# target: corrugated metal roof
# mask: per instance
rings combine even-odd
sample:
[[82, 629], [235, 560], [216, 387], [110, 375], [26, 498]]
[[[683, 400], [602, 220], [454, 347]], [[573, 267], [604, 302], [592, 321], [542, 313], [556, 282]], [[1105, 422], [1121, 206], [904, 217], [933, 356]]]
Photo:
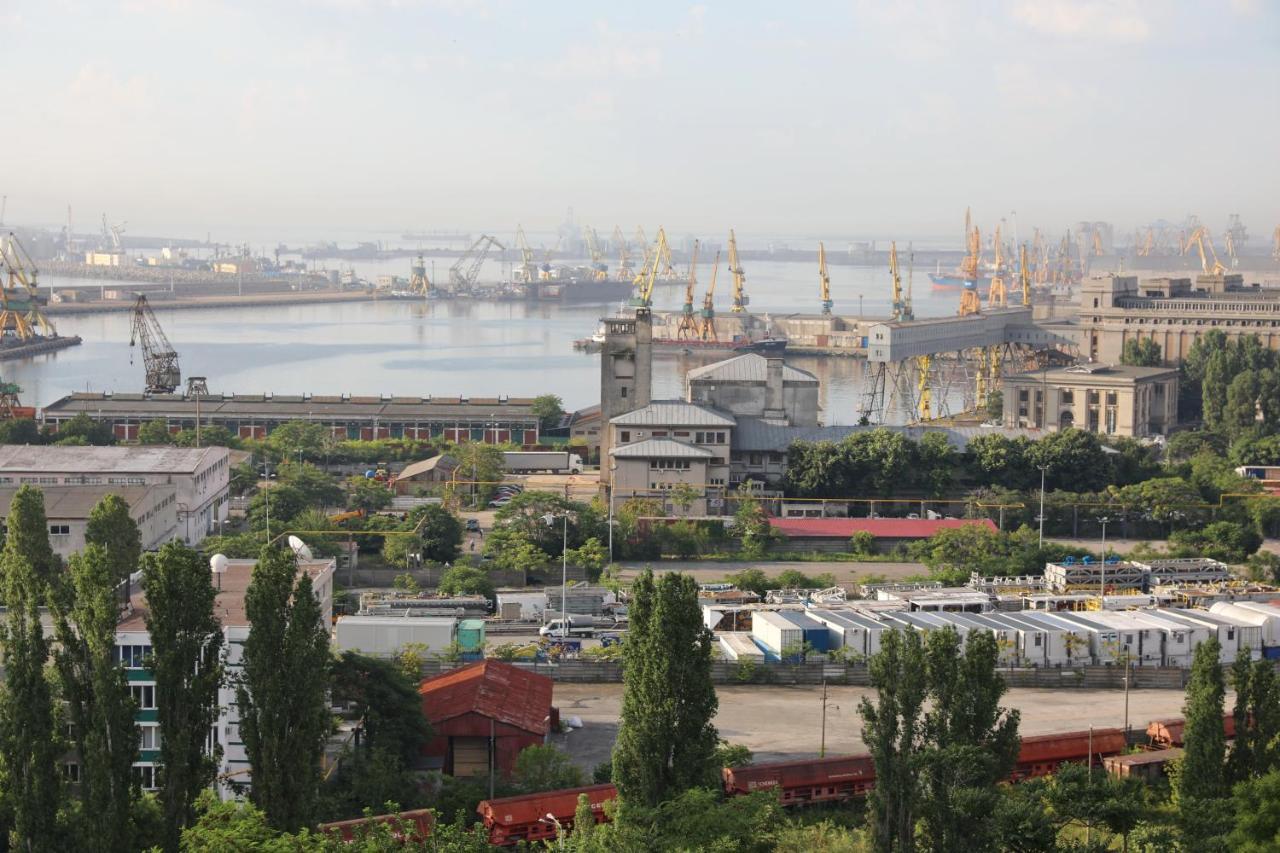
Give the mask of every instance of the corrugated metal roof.
[[501, 661], [485, 660], [422, 681], [419, 688], [425, 714], [434, 725], [468, 713], [475, 713], [531, 733], [545, 735], [548, 731], [553, 689], [552, 679]]
[[611, 423], [623, 426], [714, 426], [733, 427], [736, 422], [733, 416], [711, 408], [679, 400], [656, 401], [648, 405], [612, 418]]
[[711, 458], [713, 454], [703, 448], [666, 438], [644, 440], [612, 448], [609, 454], [617, 458], [679, 458], [702, 459]]
[[771, 527], [789, 537], [813, 537], [850, 538], [855, 532], [867, 531], [877, 538], [928, 538], [940, 530], [975, 525], [983, 526], [994, 532], [997, 526], [989, 519], [917, 519], [869, 518], [769, 518]]
[[[209, 395], [200, 397], [201, 417], [240, 415], [268, 418], [302, 418], [334, 415], [357, 417], [436, 417], [446, 418], [483, 416], [532, 421], [531, 400], [524, 398], [487, 398], [465, 402], [455, 398], [428, 398], [364, 396], [343, 397], [334, 395], [278, 395], [273, 398], [259, 395]], [[194, 416], [196, 398], [171, 395], [145, 398], [139, 395], [88, 393], [79, 392], [60, 399], [44, 407], [45, 413], [61, 415], [78, 413], [126, 415], [141, 418]]]
[[[689, 370], [687, 374], [687, 381], [721, 381], [766, 382], [768, 359], [758, 353], [746, 353], [729, 359]], [[818, 384], [818, 379], [813, 374], [784, 364], [783, 371], [783, 380], [787, 383], [795, 383]]]
[[441, 454], [427, 459], [412, 463], [404, 468], [395, 478], [399, 480], [409, 479], [420, 474], [433, 471], [438, 467], [445, 471], [452, 471], [458, 467], [458, 461], [447, 454]]
[[168, 446], [60, 446], [56, 445], [34, 446], [2, 445], [0, 449], [0, 470], [18, 472], [83, 473], [193, 473], [212, 457], [228, 454], [227, 449], [219, 447], [195, 448], [179, 448]]

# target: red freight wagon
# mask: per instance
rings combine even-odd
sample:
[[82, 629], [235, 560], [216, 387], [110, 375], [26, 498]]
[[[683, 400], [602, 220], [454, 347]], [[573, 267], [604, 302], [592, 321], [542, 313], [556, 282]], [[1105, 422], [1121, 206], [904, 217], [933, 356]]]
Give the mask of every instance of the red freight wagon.
[[[1166, 748], [1183, 746], [1185, 722], [1184, 718], [1170, 718], [1151, 721], [1147, 728], [1147, 734], [1151, 745]], [[1230, 714], [1224, 714], [1224, 734], [1229, 739], [1233, 739], [1235, 735], [1235, 723], [1234, 716]]]
[[489, 832], [489, 843], [496, 845], [510, 845], [522, 840], [530, 841], [557, 838], [557, 823], [546, 818], [552, 814], [564, 832], [571, 831], [580, 794], [587, 794], [597, 824], [607, 820], [603, 807], [605, 803], [617, 797], [617, 788], [610, 783], [590, 786], [482, 801], [476, 808]]
[[392, 814], [375, 816], [321, 824], [319, 828], [323, 833], [337, 835], [345, 842], [354, 842], [361, 834], [361, 828], [375, 824], [387, 824], [394, 823], [397, 827], [394, 834], [398, 840], [404, 841], [423, 842], [430, 836], [433, 823], [433, 818], [430, 809], [422, 809]]
[[1012, 781], [1052, 774], [1064, 762], [1084, 762], [1092, 756], [1090, 763], [1097, 763], [1102, 757], [1123, 753], [1127, 747], [1124, 730], [1119, 728], [1108, 728], [1080, 731], [1023, 737], [1020, 751], [1013, 771], [1010, 776]]
[[722, 772], [725, 791], [730, 796], [777, 788], [781, 804], [788, 805], [846, 799], [865, 795], [874, 786], [875, 778], [874, 762], [868, 753], [855, 755], [811, 760], [767, 763], [733, 768], [724, 768]]

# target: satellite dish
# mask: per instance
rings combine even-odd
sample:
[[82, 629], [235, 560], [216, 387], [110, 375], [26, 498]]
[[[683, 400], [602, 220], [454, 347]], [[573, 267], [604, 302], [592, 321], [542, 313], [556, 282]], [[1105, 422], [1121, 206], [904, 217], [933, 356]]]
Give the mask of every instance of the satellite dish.
[[213, 555], [210, 559], [210, 566], [213, 573], [219, 575], [226, 572], [229, 564], [229, 559], [224, 555], [219, 553]]
[[287, 540], [290, 547], [298, 559], [305, 560], [312, 560], [313, 556], [311, 550], [301, 539], [294, 535], [290, 535]]

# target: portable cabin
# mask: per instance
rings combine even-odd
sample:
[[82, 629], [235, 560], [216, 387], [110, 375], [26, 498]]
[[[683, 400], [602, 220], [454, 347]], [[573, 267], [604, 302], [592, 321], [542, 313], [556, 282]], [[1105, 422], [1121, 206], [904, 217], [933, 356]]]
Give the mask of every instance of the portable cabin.
[[1117, 631], [1116, 648], [1107, 662], [1123, 663], [1125, 658], [1140, 666], [1161, 666], [1163, 662], [1165, 631], [1164, 626], [1140, 619], [1135, 612], [1127, 611], [1116, 612], [1104, 611], [1087, 614], [1087, 618], [1097, 623], [1111, 627]]
[[1251, 624], [1231, 615], [1200, 610], [1174, 609], [1167, 612], [1178, 617], [1208, 626], [1215, 631], [1221, 647], [1220, 662], [1227, 663], [1234, 661], [1240, 648], [1250, 648], [1252, 659], [1259, 659], [1262, 655], [1262, 627], [1256, 624]]
[[725, 659], [733, 661], [748, 660], [758, 662], [764, 662], [765, 654], [753, 640], [750, 632], [721, 632], [715, 636]]
[[880, 651], [880, 637], [888, 628], [884, 623], [848, 610], [810, 610], [806, 615], [828, 627], [828, 649], [847, 648], [853, 654], [869, 657]]
[[1044, 632], [1031, 626], [1020, 626], [1013, 621], [1000, 618], [1008, 614], [992, 613], [990, 614], [968, 614], [964, 617], [976, 625], [984, 626], [994, 634], [999, 650], [999, 662], [1003, 665], [1022, 665], [1045, 666]]
[[1046, 637], [1047, 649], [1046, 655], [1050, 666], [1078, 666], [1092, 662], [1092, 655], [1089, 632], [1079, 624], [1061, 620], [1058, 614], [1024, 612], [1016, 614], [1016, 618], [1028, 621], [1051, 631]]
[[1067, 645], [1065, 641], [1066, 630], [1062, 626], [1045, 624], [1026, 611], [1013, 613], [985, 614], [985, 618], [1016, 626], [1020, 633], [1020, 645], [1023, 657], [1031, 662], [1035, 666], [1060, 667], [1069, 664]]
[[1205, 641], [1214, 633], [1208, 626], [1177, 619], [1162, 610], [1137, 611], [1136, 617], [1153, 625], [1161, 626], [1164, 631], [1164, 653], [1163, 658], [1165, 666], [1182, 667], [1190, 666], [1196, 646]]
[[1273, 607], [1264, 603], [1248, 601], [1217, 602], [1208, 609], [1212, 613], [1249, 624], [1258, 626], [1261, 630], [1261, 641], [1263, 649], [1280, 648], [1280, 608]]

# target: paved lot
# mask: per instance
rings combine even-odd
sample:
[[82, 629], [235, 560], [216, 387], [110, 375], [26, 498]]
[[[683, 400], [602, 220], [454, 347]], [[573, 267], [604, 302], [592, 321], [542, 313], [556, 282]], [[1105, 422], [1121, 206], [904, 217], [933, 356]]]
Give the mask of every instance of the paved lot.
[[[760, 761], [815, 757], [819, 754], [822, 715], [821, 686], [771, 687], [720, 686], [720, 710], [715, 722], [723, 739], [748, 746]], [[1016, 689], [1006, 694], [1004, 704], [1022, 712], [1021, 731], [1026, 735], [1124, 725], [1124, 696], [1123, 691]], [[576, 764], [588, 770], [608, 758], [615, 738], [623, 688], [621, 684], [557, 684], [553, 698], [563, 719], [577, 715], [585, 726], [566, 735], [553, 735], [553, 743], [568, 751]], [[829, 687], [826, 738], [828, 755], [863, 751], [858, 702], [872, 692], [866, 687]], [[1179, 690], [1132, 690], [1130, 694], [1130, 727], [1144, 729], [1149, 719], [1180, 716], [1185, 695]]]

